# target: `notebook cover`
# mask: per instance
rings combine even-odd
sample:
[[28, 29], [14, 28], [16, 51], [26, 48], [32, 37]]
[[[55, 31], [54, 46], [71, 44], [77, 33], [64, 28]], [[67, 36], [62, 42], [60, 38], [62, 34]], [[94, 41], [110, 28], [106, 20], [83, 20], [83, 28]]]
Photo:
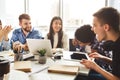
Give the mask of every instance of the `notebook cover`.
[[78, 70], [78, 66], [74, 66], [64, 65], [53, 65], [48, 68], [48, 72], [59, 73], [65, 74], [69, 74], [73, 75], [77, 74]]
[[14, 63], [14, 69], [19, 70], [26, 72], [31, 72], [31, 61], [17, 61], [15, 62]]

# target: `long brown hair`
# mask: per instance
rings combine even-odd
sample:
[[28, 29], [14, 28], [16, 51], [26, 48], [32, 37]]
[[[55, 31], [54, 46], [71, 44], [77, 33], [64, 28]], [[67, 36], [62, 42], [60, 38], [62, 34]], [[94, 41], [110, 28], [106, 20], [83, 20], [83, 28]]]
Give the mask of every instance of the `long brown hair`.
[[50, 39], [52, 47], [53, 49], [54, 39], [54, 33], [55, 35], [52, 25], [55, 20], [60, 20], [61, 22], [61, 26], [62, 26], [58, 33], [58, 41], [57, 48], [62, 48], [63, 46], [62, 40], [63, 32], [62, 28], [63, 26], [62, 19], [58, 16], [54, 16], [56, 17], [53, 17], [50, 24], [49, 33], [47, 34], [48, 38], [49, 39]]
[[0, 19], [0, 25], [2, 25], [2, 21]]
[[2, 21], [0, 19], [0, 29], [2, 29]]

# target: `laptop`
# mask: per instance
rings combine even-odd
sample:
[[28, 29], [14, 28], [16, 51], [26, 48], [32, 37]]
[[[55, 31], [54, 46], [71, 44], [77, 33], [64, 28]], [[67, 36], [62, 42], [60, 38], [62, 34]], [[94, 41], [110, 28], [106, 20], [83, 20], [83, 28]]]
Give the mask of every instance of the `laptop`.
[[90, 60], [90, 59], [87, 53], [81, 52], [75, 52], [69, 51], [65, 51], [63, 54], [63, 59], [66, 60], [79, 61], [83, 60], [81, 59], [86, 59]]
[[37, 51], [38, 50], [42, 49], [46, 49], [47, 50], [46, 55], [49, 56], [53, 56], [52, 52], [52, 48], [50, 40], [40, 39], [26, 39], [27, 41], [28, 46], [30, 53], [34, 54], [38, 54]]

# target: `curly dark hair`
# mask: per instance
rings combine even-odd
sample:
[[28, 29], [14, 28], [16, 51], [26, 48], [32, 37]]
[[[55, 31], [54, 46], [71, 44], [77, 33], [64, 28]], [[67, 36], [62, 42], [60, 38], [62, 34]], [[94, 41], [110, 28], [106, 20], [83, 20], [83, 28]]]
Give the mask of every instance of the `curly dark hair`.
[[93, 43], [95, 38], [95, 34], [94, 33], [91, 29], [92, 27], [89, 25], [84, 25], [82, 26], [75, 31], [75, 38], [81, 42], [84, 43]]

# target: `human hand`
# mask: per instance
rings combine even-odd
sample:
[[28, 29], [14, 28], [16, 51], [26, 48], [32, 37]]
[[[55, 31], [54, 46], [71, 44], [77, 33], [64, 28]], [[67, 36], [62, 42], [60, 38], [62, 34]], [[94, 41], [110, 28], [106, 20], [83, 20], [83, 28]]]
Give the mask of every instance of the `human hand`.
[[0, 41], [2, 41], [4, 35], [4, 31], [1, 27], [0, 32]]
[[99, 59], [104, 57], [104, 56], [96, 52], [92, 53], [91, 54], [90, 52], [89, 57]]
[[16, 53], [20, 52], [21, 49], [22, 51], [21, 43], [18, 41], [14, 42], [13, 43], [13, 49], [14, 53]]
[[12, 29], [11, 25], [8, 25], [3, 28], [4, 34], [4, 38], [7, 42], [8, 38], [8, 35]]
[[18, 45], [22, 44], [18, 41], [11, 43], [14, 45], [12, 46], [14, 50], [15, 49], [16, 49]]
[[83, 64], [86, 68], [91, 69], [96, 69], [94, 68], [98, 65], [93, 61], [91, 60], [81, 59], [83, 60], [79, 63]]
[[27, 43], [23, 44], [21, 44], [22, 48], [26, 51], [30, 51], [29, 50]]

